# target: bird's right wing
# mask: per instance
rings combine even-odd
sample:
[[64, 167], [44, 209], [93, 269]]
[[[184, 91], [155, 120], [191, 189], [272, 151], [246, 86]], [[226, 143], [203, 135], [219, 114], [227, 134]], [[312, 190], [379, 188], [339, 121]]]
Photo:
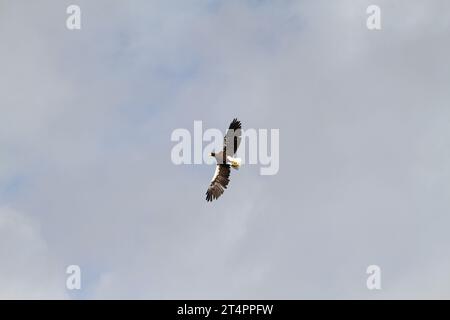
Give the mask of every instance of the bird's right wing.
[[211, 201], [220, 197], [223, 193], [227, 186], [229, 182], [230, 170], [230, 165], [226, 164], [219, 164], [216, 166], [216, 170], [210, 185], [206, 193], [206, 200]]

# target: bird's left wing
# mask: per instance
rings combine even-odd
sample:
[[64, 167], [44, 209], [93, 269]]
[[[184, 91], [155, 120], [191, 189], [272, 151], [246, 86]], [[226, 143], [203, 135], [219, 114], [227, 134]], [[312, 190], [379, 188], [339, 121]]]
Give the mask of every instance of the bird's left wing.
[[210, 185], [206, 193], [206, 200], [211, 201], [220, 197], [223, 193], [227, 186], [229, 182], [230, 170], [230, 165], [226, 164], [218, 164]]
[[227, 132], [224, 139], [224, 146], [223, 150], [225, 155], [228, 156], [233, 156], [236, 152], [240, 144], [241, 140], [241, 130], [242, 132], [241, 122], [235, 118], [231, 123]]

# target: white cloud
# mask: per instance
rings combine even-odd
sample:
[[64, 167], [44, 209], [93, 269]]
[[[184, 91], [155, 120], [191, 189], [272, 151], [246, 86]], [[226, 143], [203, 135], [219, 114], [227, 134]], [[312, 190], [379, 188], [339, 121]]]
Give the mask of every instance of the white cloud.
[[[431, 250], [438, 242], [443, 249], [450, 240], [446, 234], [450, 167], [448, 145], [449, 57], [447, 0], [424, 4], [418, 1], [381, 1], [383, 30], [373, 34], [365, 28], [365, 10], [370, 1], [302, 1], [260, 2], [227, 1], [205, 6], [202, 1], [193, 5], [177, 2], [124, 2], [79, 1], [85, 20], [79, 33], [65, 30], [65, 3], [49, 1], [30, 6], [11, 2], [2, 11], [0, 34], [9, 48], [0, 61], [2, 95], [0, 125], [0, 192], [8, 189], [15, 177], [21, 176], [20, 183], [4, 195], [12, 206], [33, 219], [5, 208], [5, 240], [12, 253], [29, 252], [26, 261], [35, 261], [39, 267], [24, 278], [17, 255], [8, 269], [1, 269], [0, 279], [9, 279], [4, 296], [51, 296], [59, 293], [59, 270], [51, 260], [83, 266], [83, 297], [220, 298], [246, 298], [373, 297], [365, 287], [366, 265], [380, 264], [384, 275], [382, 297], [403, 297], [412, 288], [423, 296], [447, 295], [446, 287], [436, 287], [428, 281], [431, 274], [443, 274], [448, 261]], [[176, 167], [170, 161], [170, 131], [180, 127], [191, 128], [194, 120], [204, 119], [204, 126], [222, 128], [236, 115], [243, 121], [244, 127], [280, 128], [280, 172], [275, 177], [260, 177], [257, 168], [247, 166], [232, 176], [231, 186], [220, 201], [206, 205], [203, 195], [214, 169], [208, 166]], [[32, 290], [43, 273], [54, 282], [54, 290]]]
[[50, 251], [47, 244], [41, 234], [38, 225], [28, 217], [8, 207], [0, 207], [0, 281], [1, 285], [0, 290], [0, 299], [46, 299], [50, 298], [61, 299], [66, 297], [65, 284], [65, 269], [56, 260]]

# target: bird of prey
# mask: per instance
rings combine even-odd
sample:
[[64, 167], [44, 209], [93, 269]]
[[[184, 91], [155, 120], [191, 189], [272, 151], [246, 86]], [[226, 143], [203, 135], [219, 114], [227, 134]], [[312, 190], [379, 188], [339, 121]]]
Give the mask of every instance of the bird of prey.
[[223, 150], [217, 153], [212, 152], [210, 155], [215, 158], [217, 163], [215, 173], [213, 177], [206, 193], [206, 199], [208, 202], [219, 198], [227, 187], [229, 182], [230, 168], [239, 169], [242, 160], [238, 158], [233, 158], [238, 148], [241, 141], [241, 122], [235, 118], [231, 123], [224, 138]]

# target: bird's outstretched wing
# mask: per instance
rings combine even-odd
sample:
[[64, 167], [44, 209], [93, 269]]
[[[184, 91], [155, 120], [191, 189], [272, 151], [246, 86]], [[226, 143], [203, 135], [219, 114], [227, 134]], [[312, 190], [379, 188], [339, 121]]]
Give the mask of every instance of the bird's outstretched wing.
[[241, 130], [242, 132], [241, 122], [235, 118], [231, 123], [227, 132], [224, 139], [224, 147], [223, 149], [224, 155], [229, 156], [233, 156], [236, 152], [240, 144], [241, 140]]
[[227, 186], [229, 182], [230, 170], [230, 165], [226, 164], [218, 164], [210, 185], [206, 193], [206, 200], [211, 201], [220, 197], [223, 193]]

